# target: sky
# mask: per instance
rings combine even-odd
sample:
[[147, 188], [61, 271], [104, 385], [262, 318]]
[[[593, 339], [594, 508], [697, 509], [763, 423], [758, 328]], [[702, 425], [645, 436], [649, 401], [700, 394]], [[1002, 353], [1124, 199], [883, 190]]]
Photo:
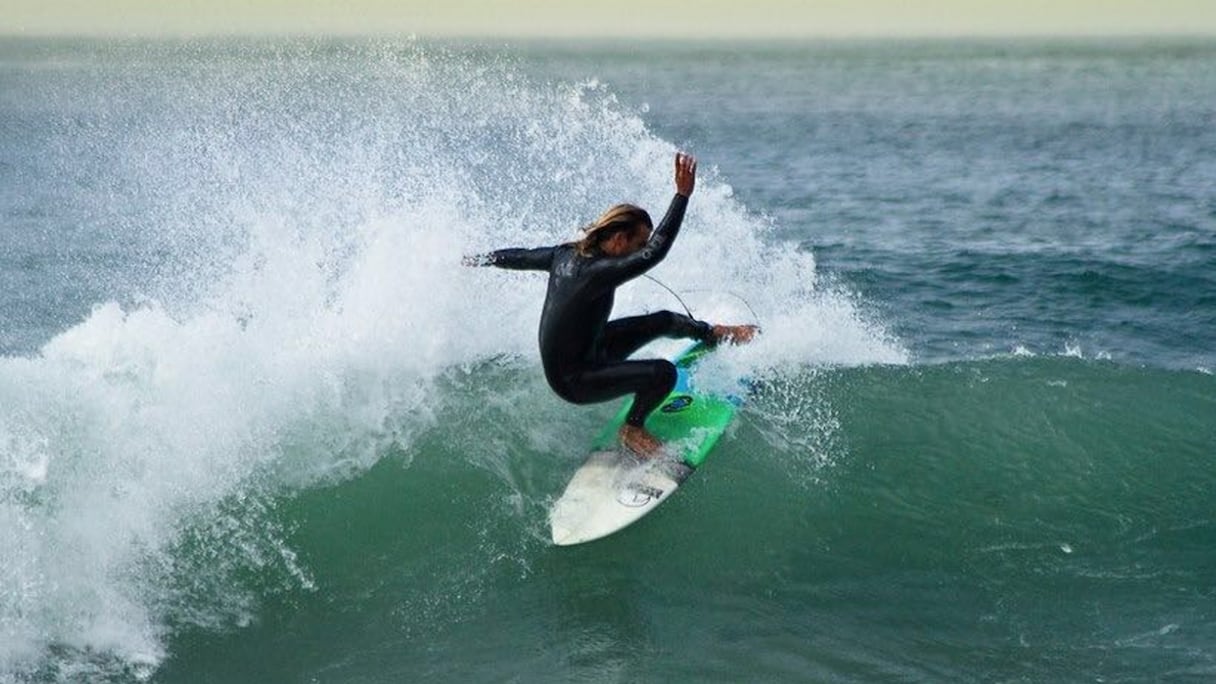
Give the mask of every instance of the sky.
[[413, 35], [428, 37], [585, 38], [727, 38], [1027, 36], [1170, 35], [1216, 35], [1216, 0], [615, 0], [361, 0], [0, 0], [0, 35], [182, 36], [271, 34], [348, 35]]

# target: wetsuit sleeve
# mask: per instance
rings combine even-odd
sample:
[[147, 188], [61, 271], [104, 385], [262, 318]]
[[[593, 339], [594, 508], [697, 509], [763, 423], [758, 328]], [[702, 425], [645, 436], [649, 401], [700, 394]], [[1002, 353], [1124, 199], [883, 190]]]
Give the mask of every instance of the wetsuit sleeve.
[[642, 274], [662, 261], [670, 250], [672, 244], [678, 234], [688, 204], [688, 197], [676, 193], [664, 217], [641, 250], [624, 257], [602, 257], [589, 266], [588, 272], [598, 285], [614, 287]]
[[543, 247], [533, 249], [513, 248], [498, 250], [481, 256], [477, 258], [478, 265], [489, 266], [515, 270], [538, 270], [547, 271], [551, 268], [555, 247]]

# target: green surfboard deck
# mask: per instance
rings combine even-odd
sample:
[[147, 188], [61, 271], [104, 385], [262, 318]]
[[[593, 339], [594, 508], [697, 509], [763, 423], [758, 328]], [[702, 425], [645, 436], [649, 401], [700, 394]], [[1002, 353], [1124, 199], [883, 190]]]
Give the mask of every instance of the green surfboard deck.
[[[647, 419], [645, 427], [674, 451], [673, 455], [693, 469], [700, 466], [733, 419], [743, 400], [734, 395], [725, 396], [699, 391], [695, 383], [695, 369], [702, 358], [713, 351], [713, 347], [697, 342], [673, 359], [678, 373], [676, 387]], [[593, 450], [618, 448], [617, 433], [623, 424], [633, 401], [631, 397], [624, 404], [615, 417], [593, 441]]]

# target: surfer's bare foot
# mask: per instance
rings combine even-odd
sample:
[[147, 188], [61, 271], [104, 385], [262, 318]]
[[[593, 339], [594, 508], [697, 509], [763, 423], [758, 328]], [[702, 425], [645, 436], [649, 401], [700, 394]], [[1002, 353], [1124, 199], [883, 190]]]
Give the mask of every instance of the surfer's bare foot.
[[643, 428], [631, 425], [623, 425], [618, 433], [620, 444], [642, 458], [652, 458], [660, 454], [662, 447], [662, 442]]
[[714, 325], [712, 333], [714, 344], [725, 342], [733, 344], [744, 344], [750, 342], [760, 329], [755, 325]]

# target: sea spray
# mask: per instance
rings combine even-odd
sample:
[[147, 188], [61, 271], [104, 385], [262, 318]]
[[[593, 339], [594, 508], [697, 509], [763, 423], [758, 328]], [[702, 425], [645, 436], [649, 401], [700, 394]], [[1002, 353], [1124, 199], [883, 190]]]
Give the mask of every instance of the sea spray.
[[[417, 441], [435, 426], [453, 371], [503, 362], [532, 378], [528, 395], [503, 409], [500, 427], [529, 434], [536, 451], [570, 444], [574, 435], [553, 427], [567, 409], [536, 381], [535, 330], [544, 288], [544, 276], [460, 267], [463, 253], [564, 241], [611, 203], [632, 200], [660, 215], [671, 196], [672, 144], [658, 138], [602, 84], [531, 82], [507, 59], [411, 44], [221, 43], [84, 48], [95, 52], [56, 87], [82, 88], [81, 125], [62, 129], [60, 165], [74, 164], [72, 148], [88, 149], [71, 173], [95, 179], [100, 190], [82, 210], [110, 217], [103, 229], [145, 247], [139, 268], [122, 278], [114, 301], [98, 301], [86, 319], [55, 334], [36, 354], [0, 359], [0, 536], [3, 540], [0, 669], [42, 677], [147, 676], [163, 660], [173, 630], [249, 625], [278, 591], [311, 591], [320, 581], [290, 543], [292, 532], [274, 511], [281, 500], [367, 472], [390, 453], [406, 464], [426, 454]], [[771, 221], [742, 207], [708, 159], [678, 245], [656, 274], [678, 291], [729, 284], [762, 318], [764, 337], [728, 358], [757, 370], [790, 363], [843, 364], [904, 361], [907, 354], [846, 296], [819, 288], [812, 255], [771, 238]], [[664, 294], [641, 282], [622, 288], [617, 315], [673, 306]], [[471, 447], [464, 457], [509, 480], [521, 475], [492, 444]], [[705, 318], [745, 315], [739, 308], [708, 303], [695, 312]]]

